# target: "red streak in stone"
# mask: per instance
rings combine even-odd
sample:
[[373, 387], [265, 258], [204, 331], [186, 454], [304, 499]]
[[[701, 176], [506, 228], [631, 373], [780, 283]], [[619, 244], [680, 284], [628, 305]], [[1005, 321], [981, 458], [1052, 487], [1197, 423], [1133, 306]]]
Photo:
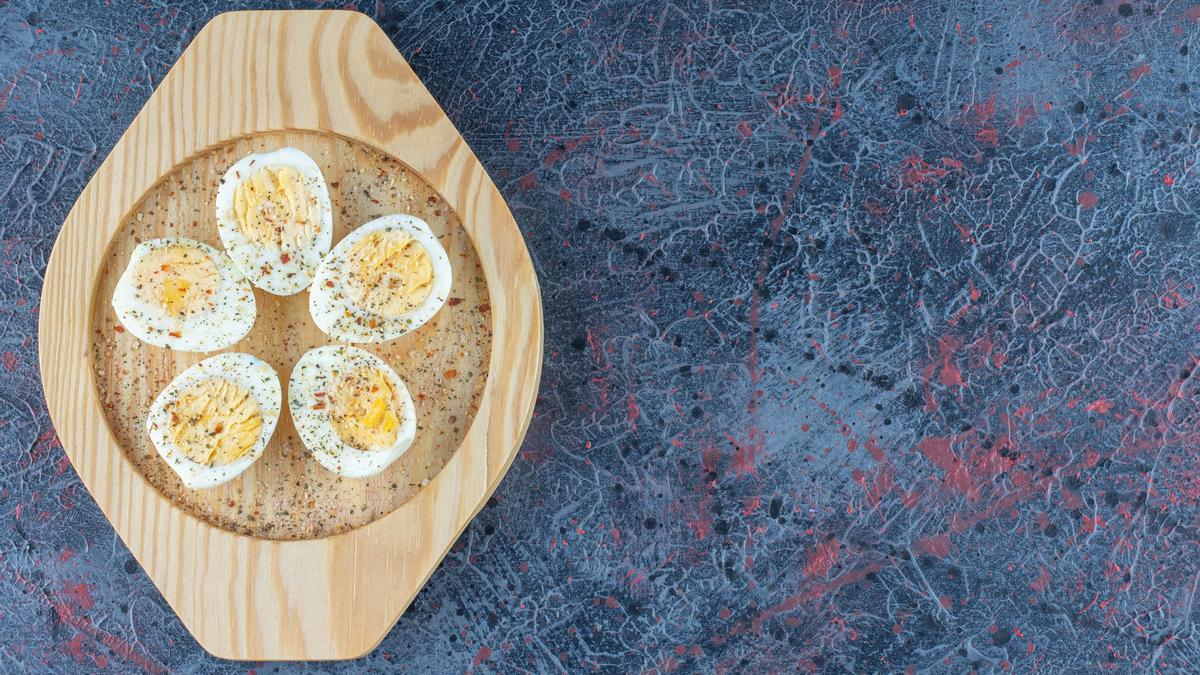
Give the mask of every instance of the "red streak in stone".
[[[752, 383], [756, 385], [761, 375], [758, 368], [757, 329], [760, 323], [761, 307], [761, 288], [768, 270], [773, 247], [767, 247], [762, 256], [751, 290], [751, 300], [748, 314], [749, 334], [749, 345], [748, 368]], [[814, 145], [808, 145], [794, 174], [791, 184], [781, 200], [780, 212], [771, 222], [771, 230], [768, 236], [771, 243], [775, 242], [788, 215], [804, 176], [812, 159]], [[810, 126], [810, 138], [815, 139], [819, 137], [821, 126], [821, 111], [817, 111]], [[752, 413], [756, 410], [757, 404], [752, 397], [749, 406]]]
[[153, 673], [165, 673], [170, 672], [149, 657], [139, 652], [132, 644], [96, 627], [88, 616], [80, 616], [77, 612], [90, 610], [95, 604], [90, 592], [91, 586], [86, 584], [65, 585], [62, 593], [68, 601], [61, 600], [58, 594], [47, 592], [14, 570], [14, 578], [23, 585], [28, 593], [36, 597], [43, 597], [55, 612], [62, 623], [69, 625], [105, 645], [115, 654], [139, 667], [143, 671]]
[[[971, 432], [956, 437], [938, 436], [923, 438], [917, 445], [917, 450], [931, 463], [943, 472], [943, 481], [946, 486], [972, 500], [977, 500], [983, 496], [985, 488], [1000, 474], [1013, 468], [1014, 460], [1000, 455], [998, 451], [1010, 445], [1010, 437], [1001, 437], [993, 447], [985, 450]], [[962, 453], [961, 458], [953, 449], [954, 442], [959, 442]]]
[[1075, 492], [1065, 487], [1059, 486], [1063, 496], [1063, 502], [1066, 507], [1070, 509], [1080, 509], [1083, 505], [1081, 497]]
[[836, 88], [836, 87], [840, 86], [843, 74], [841, 68], [836, 65], [830, 65], [827, 71], [831, 86]]
[[94, 600], [91, 594], [92, 585], [80, 583], [74, 584], [64, 584], [62, 591], [63, 595], [71, 599], [75, 606], [85, 611], [92, 609], [94, 605]]
[[923, 537], [915, 543], [915, 547], [919, 551], [928, 555], [939, 558], [945, 558], [950, 553], [950, 542], [948, 533], [942, 533], [937, 535]]
[[707, 490], [699, 502], [695, 511], [695, 515], [686, 519], [686, 524], [693, 532], [697, 540], [702, 541], [706, 538], [712, 527], [713, 520], [709, 512], [709, 505], [710, 497]]
[[1078, 137], [1074, 142], [1065, 145], [1070, 156], [1080, 156], [1084, 151], [1088, 142], [1094, 140], [1094, 137], [1085, 134]]
[[1030, 483], [997, 500], [981, 511], [961, 513], [955, 513], [951, 516], [950, 523], [951, 533], [958, 534], [965, 532], [977, 523], [987, 520], [1000, 513], [1008, 511], [1017, 503], [1035, 494], [1042, 492], [1045, 488], [1042, 483]]
[[693, 513], [686, 517], [686, 524], [693, 532], [697, 539], [703, 541], [711, 529], [713, 521], [709, 505], [712, 491], [715, 487], [715, 479], [709, 480], [709, 475], [716, 475], [720, 452], [712, 442], [705, 442], [701, 447], [701, 477], [704, 482], [704, 489]]
[[70, 655], [78, 662], [83, 662], [84, 658], [83, 642], [84, 634], [80, 631], [69, 641], [63, 645], [65, 651]]
[[973, 241], [973, 234], [970, 228], [956, 221], [952, 221], [952, 223], [959, 233], [960, 239], [963, 243], [969, 243]]
[[3, 90], [0, 90], [0, 112], [3, 112], [7, 107], [18, 80], [25, 75], [27, 69], [23, 67], [16, 73], [11, 81], [7, 84]]
[[1152, 69], [1149, 63], [1143, 63], [1136, 66], [1129, 71], [1129, 77], [1131, 81], [1136, 82], [1146, 75], [1151, 73]]
[[701, 447], [701, 466], [705, 475], [716, 473], [721, 453], [712, 442], [705, 442]]
[[1042, 593], [1048, 585], [1050, 580], [1049, 569], [1042, 567], [1038, 578], [1029, 584], [1030, 588], [1038, 593]]
[[480, 647], [472, 662], [472, 670], [478, 667], [482, 662], [491, 658], [492, 654], [492, 650], [489, 646], [485, 645]]
[[819, 544], [809, 554], [804, 571], [805, 576], [809, 578], [818, 577], [823, 577], [836, 562], [839, 554], [839, 542], [836, 538], [832, 538], [827, 541]]
[[563, 149], [553, 148], [545, 157], [542, 164], [543, 168], [550, 168], [563, 159], [566, 155], [592, 139], [590, 135], [585, 134], [577, 139], [566, 139], [563, 143]]
[[875, 461], [879, 463], [885, 463], [885, 456], [883, 450], [874, 437], [871, 437], [866, 441], [865, 446]]
[[1089, 412], [1097, 412], [1101, 414], [1107, 414], [1112, 408], [1114, 404], [1111, 400], [1101, 398], [1094, 401], [1084, 409]]
[[656, 187], [669, 199], [674, 200], [676, 197], [666, 186], [661, 183], [653, 173], [649, 173], [647, 174], [642, 174], [642, 178], [648, 183]]
[[928, 365], [923, 371], [925, 390], [926, 411], [933, 412], [938, 408], [933, 395], [931, 383], [935, 373], [939, 373], [939, 381], [945, 386], [957, 386], [961, 389], [964, 385], [961, 371], [954, 362], [955, 351], [962, 345], [961, 339], [952, 335], [948, 335], [938, 340], [938, 358]]
[[1037, 108], [1031, 104], [1018, 106], [1016, 113], [1015, 124], [1018, 128], [1022, 128], [1027, 125], [1030, 121], [1036, 120], [1038, 116]]
[[627, 396], [627, 418], [633, 431], [637, 431], [637, 420], [641, 417], [640, 409], [633, 394], [629, 393]]
[[978, 123], [983, 124], [993, 119], [997, 111], [996, 96], [992, 94], [989, 99], [981, 103], [971, 104], [970, 110], [975, 116]]
[[815, 584], [804, 592], [790, 597], [778, 604], [763, 610], [751, 623], [751, 629], [756, 633], [760, 633], [763, 624], [776, 616], [791, 611], [805, 602], [824, 596], [836, 591], [845, 586], [858, 582], [870, 574], [877, 572], [884, 567], [884, 563], [876, 561], [846, 572], [827, 582]]
[[951, 471], [957, 466], [957, 458], [951, 448], [951, 439], [947, 437], [929, 437], [921, 439], [916, 448], [933, 464], [944, 471]]
[[900, 161], [899, 167], [900, 173], [899, 180], [902, 188], [920, 190], [924, 185], [931, 184], [935, 186], [939, 181], [950, 173], [950, 169], [928, 163], [915, 153]]
[[592, 351], [593, 357], [597, 364], [607, 369], [607, 365], [604, 365], [603, 350], [599, 339], [590, 328], [585, 330], [587, 342]]
[[739, 477], [747, 475], [757, 475], [757, 458], [765, 446], [765, 439], [763, 433], [752, 425], [748, 430], [748, 440], [744, 443], [739, 442], [730, 436], [726, 436], [736, 447], [733, 463], [735, 474]]
[[1095, 208], [1098, 203], [1098, 197], [1093, 191], [1083, 191], [1078, 196], [1078, 202], [1081, 207], [1087, 209]]

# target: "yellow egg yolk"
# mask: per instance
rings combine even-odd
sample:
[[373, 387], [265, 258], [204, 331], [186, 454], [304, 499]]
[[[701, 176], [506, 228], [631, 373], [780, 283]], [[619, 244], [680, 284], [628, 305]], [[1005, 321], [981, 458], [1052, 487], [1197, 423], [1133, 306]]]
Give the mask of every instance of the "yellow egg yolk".
[[400, 420], [400, 405], [387, 375], [379, 368], [364, 366], [356, 369], [342, 376], [329, 394], [330, 404], [330, 418], [334, 429], [341, 441], [357, 449], [366, 451], [386, 449], [394, 445], [399, 432]]
[[348, 257], [347, 291], [352, 302], [359, 308], [369, 313], [386, 318], [396, 318], [410, 312], [422, 304], [432, 291], [433, 275], [433, 264], [428, 252], [405, 231], [375, 231], [361, 238], [352, 247]]
[[272, 246], [287, 254], [306, 248], [320, 228], [317, 202], [305, 182], [303, 175], [292, 167], [270, 166], [257, 169], [241, 180], [234, 193], [233, 215], [243, 235], [253, 243]]
[[159, 306], [170, 316], [180, 317], [202, 308], [217, 292], [220, 286], [219, 270], [213, 260], [203, 251], [185, 245], [169, 245], [149, 251], [135, 266], [135, 291], [143, 301]]
[[178, 399], [168, 404], [170, 432], [176, 447], [190, 460], [207, 465], [224, 465], [243, 457], [252, 449], [259, 437], [263, 423], [262, 415], [257, 402], [247, 389], [239, 384], [222, 378], [211, 378], [195, 384], [182, 393]]

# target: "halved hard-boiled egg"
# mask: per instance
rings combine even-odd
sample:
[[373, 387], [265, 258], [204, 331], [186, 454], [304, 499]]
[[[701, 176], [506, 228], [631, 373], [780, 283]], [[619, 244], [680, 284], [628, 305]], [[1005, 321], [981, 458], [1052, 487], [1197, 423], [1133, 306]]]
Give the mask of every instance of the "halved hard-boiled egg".
[[147, 430], [159, 454], [177, 474], [185, 486], [192, 489], [212, 487], [227, 482], [244, 472], [261, 456], [276, 426], [281, 408], [281, 390], [278, 376], [270, 365], [251, 355], [242, 353], [225, 353], [207, 359], [189, 368], [167, 385], [152, 404], [147, 421]]
[[323, 466], [333, 472], [351, 478], [365, 478], [379, 473], [402, 455], [412, 444], [416, 431], [416, 415], [413, 402], [404, 382], [386, 362], [365, 350], [345, 345], [326, 345], [306, 352], [293, 369], [289, 383], [289, 405], [293, 421], [303, 443]]
[[186, 238], [163, 238], [143, 242], [136, 247], [114, 291], [112, 305], [123, 327], [140, 339], [152, 345], [188, 352], [214, 351], [228, 347], [240, 340], [250, 331], [255, 321], [256, 307], [252, 290], [228, 256], [207, 244]]
[[443, 247], [426, 222], [412, 215], [394, 214], [373, 220], [356, 229], [337, 244], [318, 268], [309, 299], [310, 311], [316, 324], [333, 338], [350, 342], [366, 343], [390, 340], [417, 329], [431, 319], [441, 308], [449, 295], [452, 279], [449, 259]]
[[250, 154], [237, 162], [224, 175], [216, 196], [216, 216], [220, 238], [231, 258], [251, 283], [275, 295], [291, 295], [299, 292], [310, 284], [317, 267], [330, 247], [332, 239], [332, 208], [327, 185], [320, 168], [310, 156], [297, 148], [285, 147], [272, 152]]

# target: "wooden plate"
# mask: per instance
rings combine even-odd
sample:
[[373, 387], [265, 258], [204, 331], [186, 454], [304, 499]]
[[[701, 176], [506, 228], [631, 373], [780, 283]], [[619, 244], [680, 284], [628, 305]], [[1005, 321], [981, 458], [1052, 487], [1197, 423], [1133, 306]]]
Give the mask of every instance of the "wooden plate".
[[[224, 13], [208, 24], [188, 47], [93, 177], [68, 215], [49, 262], [40, 307], [40, 362], [50, 414], [72, 464], [116, 530], [200, 644], [218, 657], [253, 660], [354, 658], [367, 652], [381, 640], [497, 485], [515, 455], [531, 416], [539, 379], [542, 347], [541, 303], [535, 273], [517, 226], [498, 191], [452, 124], [381, 30], [366, 16], [339, 10]], [[156, 455], [142, 427], [151, 401], [172, 377], [210, 354], [184, 354], [146, 345], [121, 330], [108, 301], [137, 241], [162, 236], [186, 236], [219, 245], [211, 200], [225, 167], [248, 152], [285, 146], [301, 147], [323, 167], [334, 202], [334, 241], [378, 214], [410, 212], [427, 220], [449, 253], [455, 270], [451, 299], [432, 323], [405, 337], [370, 348], [404, 376], [416, 400], [420, 428], [414, 448], [385, 472], [366, 481], [343, 479], [320, 468], [300, 444], [286, 412], [262, 459], [237, 480], [211, 490], [187, 491]], [[331, 341], [312, 324], [305, 293], [281, 298], [255, 290], [259, 316], [250, 335], [229, 350], [253, 353], [275, 366], [285, 387], [292, 365], [306, 349]]]

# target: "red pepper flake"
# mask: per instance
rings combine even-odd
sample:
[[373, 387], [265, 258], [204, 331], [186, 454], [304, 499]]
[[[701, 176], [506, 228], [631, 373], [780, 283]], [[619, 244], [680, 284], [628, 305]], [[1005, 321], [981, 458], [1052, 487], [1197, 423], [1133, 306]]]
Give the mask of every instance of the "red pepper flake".
[[319, 391], [314, 394], [316, 397], [321, 398], [325, 396], [327, 392]]
[[114, 328], [115, 331], [119, 333], [124, 333], [125, 331], [124, 327], [121, 325], [116, 325]]
[[457, 297], [451, 297], [447, 299], [448, 306], [456, 306], [462, 303], [464, 299]]
[[443, 373], [444, 377], [448, 379], [455, 379], [458, 375], [458, 371], [455, 369], [450, 369]]
[[486, 313], [490, 312], [490, 304], [485, 303], [478, 305], [478, 310], [482, 313]]
[[315, 404], [312, 407], [313, 410], [321, 410], [325, 408], [326, 407], [326, 403], [324, 401], [320, 401]]
[[328, 280], [324, 283], [326, 287], [332, 288], [334, 287], [334, 283], [332, 280]]
[[291, 258], [288, 254], [284, 253], [280, 256], [281, 263], [286, 264], [290, 262]]
[[182, 334], [178, 331], [169, 331], [168, 335], [175, 338], [180, 338]]

